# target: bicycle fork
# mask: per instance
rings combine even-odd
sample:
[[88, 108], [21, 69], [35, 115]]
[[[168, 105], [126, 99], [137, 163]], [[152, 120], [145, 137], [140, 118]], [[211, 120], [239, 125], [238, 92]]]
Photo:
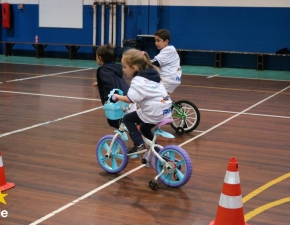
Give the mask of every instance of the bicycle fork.
[[143, 163], [146, 164], [152, 153], [162, 162], [163, 166], [163, 168], [160, 173], [156, 176], [155, 176], [154, 180], [157, 181], [160, 176], [166, 171], [168, 173], [173, 173], [175, 169], [175, 165], [174, 163], [170, 161], [166, 161], [163, 157], [161, 157], [159, 153], [156, 152], [155, 147], [161, 148], [160, 149], [160, 151], [163, 147], [160, 145], [154, 144], [156, 140], [156, 136], [155, 135], [152, 141], [151, 141], [145, 138], [144, 139], [145, 144], [146, 144], [151, 147], [150, 148], [147, 156], [146, 159], [145, 163], [142, 160], [142, 164]]
[[116, 133], [113, 138], [108, 150], [105, 157], [109, 157], [111, 155], [111, 151], [117, 137], [120, 136], [122, 140], [126, 142], [128, 141], [128, 137], [125, 131], [126, 131], [126, 128], [122, 123], [119, 129], [114, 131]]

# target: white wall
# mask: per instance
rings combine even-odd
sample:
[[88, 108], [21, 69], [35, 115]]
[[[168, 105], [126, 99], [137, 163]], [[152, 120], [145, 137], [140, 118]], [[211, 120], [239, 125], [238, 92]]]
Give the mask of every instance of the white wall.
[[83, 28], [83, 1], [81, 0], [39, 0], [39, 27], [70, 28]]

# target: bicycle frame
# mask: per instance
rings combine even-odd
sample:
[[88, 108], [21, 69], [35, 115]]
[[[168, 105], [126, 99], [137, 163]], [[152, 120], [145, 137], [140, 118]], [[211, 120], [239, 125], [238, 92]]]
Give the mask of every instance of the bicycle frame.
[[120, 136], [122, 140], [124, 140], [126, 142], [128, 141], [128, 137], [125, 131], [127, 131], [127, 129], [125, 125], [123, 124], [125, 123], [121, 123], [119, 129], [114, 131], [116, 133], [113, 138], [108, 150], [106, 154], [107, 158], [111, 153], [111, 150], [114, 143], [117, 137]]
[[[155, 143], [158, 135], [159, 136], [160, 135], [164, 137], [170, 138], [174, 138], [174, 136], [167, 132], [161, 130], [160, 127], [159, 127], [154, 130], [154, 136], [152, 141], [144, 137], [143, 138], [145, 144], [149, 146], [148, 153], [148, 154], [146, 158], [147, 161], [150, 157], [152, 153], [162, 162], [164, 166], [167, 162], [156, 152], [155, 147], [157, 147], [162, 150], [163, 146], [156, 144]], [[124, 141], [128, 142], [128, 137], [126, 133], [127, 131], [127, 129], [123, 123], [121, 123], [120, 126], [119, 130], [115, 130], [116, 133], [113, 138], [108, 150], [106, 154], [106, 158], [107, 156], [108, 158], [111, 153], [112, 146], [113, 146], [116, 139], [119, 135]], [[164, 171], [158, 176], [159, 177]], [[136, 156], [138, 154], [137, 152]]]
[[176, 103], [172, 102], [172, 107], [173, 105], [174, 109], [179, 113], [175, 114], [172, 113], [172, 116], [174, 116], [182, 118], [182, 122], [181, 122], [180, 126], [183, 127], [185, 123], [184, 118], [186, 118], [186, 113], [182, 110], [176, 105], [174, 104]]

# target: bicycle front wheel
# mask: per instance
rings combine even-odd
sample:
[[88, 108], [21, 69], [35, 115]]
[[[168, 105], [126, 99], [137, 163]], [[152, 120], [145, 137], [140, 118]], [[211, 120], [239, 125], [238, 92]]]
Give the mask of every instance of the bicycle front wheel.
[[124, 142], [121, 138], [117, 137], [114, 142], [111, 149], [111, 154], [107, 156], [107, 151], [108, 151], [112, 142], [114, 135], [107, 135], [103, 137], [102, 137], [98, 143], [96, 149], [96, 154], [97, 160], [99, 164], [106, 172], [114, 174], [118, 173], [125, 169], [128, 163], [127, 148]]

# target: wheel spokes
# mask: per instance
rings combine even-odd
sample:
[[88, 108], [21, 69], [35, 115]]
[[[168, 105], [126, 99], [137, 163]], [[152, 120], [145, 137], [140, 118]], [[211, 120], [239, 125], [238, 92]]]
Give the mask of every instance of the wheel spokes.
[[195, 115], [194, 119], [195, 117], [196, 119], [196, 113], [193, 111], [192, 113], [188, 113], [187, 116], [188, 117], [191, 115]]
[[175, 108], [177, 107], [173, 108], [172, 113], [174, 113], [179, 114], [177, 115], [183, 114], [183, 110], [180, 108]]
[[105, 156], [101, 158], [100, 157], [100, 161], [103, 163], [105, 163], [108, 159], [109, 158]]
[[170, 150], [169, 155], [170, 160], [174, 162], [175, 158], [175, 152], [171, 151]]
[[175, 172], [176, 176], [180, 179], [178, 180], [182, 180], [184, 177], [184, 175], [180, 170], [176, 169]]
[[[195, 123], [195, 120], [194, 123], [190, 121], [192, 120], [187, 119], [186, 118], [185, 123], [187, 127], [192, 127]], [[190, 126], [189, 125], [190, 123]]]
[[114, 155], [111, 157], [116, 158], [123, 160], [124, 159], [124, 155], [120, 154], [112, 154]]
[[172, 173], [168, 173], [165, 177], [166, 180], [171, 180]]
[[113, 158], [112, 156], [111, 161], [112, 165], [112, 169], [114, 169], [118, 168], [118, 165], [114, 156]]
[[178, 161], [180, 160], [176, 161], [178, 160], [175, 161], [177, 166], [178, 167], [182, 165], [183, 164], [185, 164], [185, 160], [184, 159], [182, 160]]
[[107, 142], [103, 142], [101, 146], [103, 148], [101, 149], [107, 152], [109, 150], [109, 146]]
[[178, 116], [179, 117], [174, 117], [173, 119], [173, 123], [175, 123], [175, 121], [180, 120], [182, 120], [182, 118]]

